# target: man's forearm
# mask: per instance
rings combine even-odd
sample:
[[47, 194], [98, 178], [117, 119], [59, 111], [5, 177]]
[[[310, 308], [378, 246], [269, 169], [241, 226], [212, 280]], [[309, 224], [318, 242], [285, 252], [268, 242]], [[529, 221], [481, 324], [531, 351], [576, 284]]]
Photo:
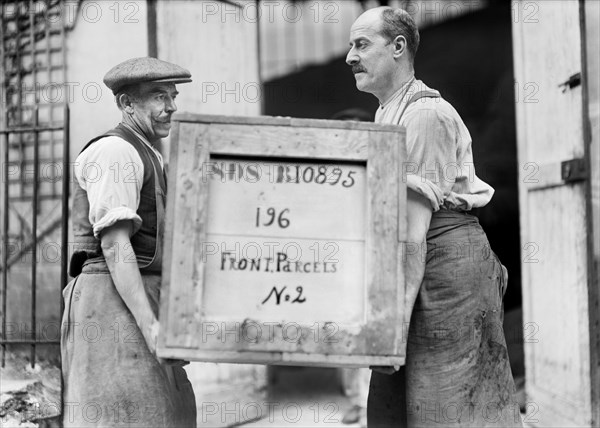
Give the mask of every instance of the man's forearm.
[[130, 222], [120, 222], [102, 232], [102, 250], [112, 278], [118, 292], [125, 304], [132, 314], [146, 341], [153, 353], [155, 349], [156, 332], [152, 331], [156, 328], [157, 319], [153, 312], [146, 294], [142, 279], [130, 241], [129, 235], [130, 231]]
[[407, 242], [405, 245], [404, 260], [405, 268], [405, 287], [406, 291], [405, 298], [405, 322], [409, 321], [413, 306], [421, 286], [423, 280], [425, 269], [427, 248], [426, 239], [427, 234], [430, 224], [432, 212], [429, 202], [424, 197], [409, 189], [407, 193], [407, 223], [408, 231]]
[[420, 242], [410, 242], [406, 243], [404, 260], [405, 264], [405, 318], [406, 316], [405, 322], [409, 322], [411, 313], [423, 280], [425, 268], [426, 246], [426, 241], [424, 240]]

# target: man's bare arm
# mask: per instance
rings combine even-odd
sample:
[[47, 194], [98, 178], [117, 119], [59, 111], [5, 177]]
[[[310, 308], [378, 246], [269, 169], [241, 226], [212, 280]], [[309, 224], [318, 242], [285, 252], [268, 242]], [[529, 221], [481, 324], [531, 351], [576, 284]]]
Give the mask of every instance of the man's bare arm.
[[[404, 257], [406, 290], [405, 299], [405, 315], [409, 317], [420, 289], [424, 276], [427, 250], [426, 237], [430, 225], [432, 214], [431, 204], [426, 198], [412, 190], [408, 188], [407, 195], [407, 245]], [[410, 318], [404, 320], [409, 323]]]
[[[432, 213], [431, 205], [427, 199], [412, 190], [408, 189], [407, 194], [407, 241], [402, 260], [405, 267], [405, 296], [404, 313], [406, 318], [403, 322], [408, 323], [410, 320], [410, 315], [423, 280], [425, 268], [427, 246], [426, 245], [426, 237], [430, 224]], [[389, 366], [371, 366], [370, 369], [386, 374], [392, 374], [400, 369], [398, 366], [393, 367]]]
[[146, 294], [141, 276], [130, 240], [132, 229], [131, 220], [120, 221], [105, 229], [101, 233], [101, 247], [113, 281], [118, 292], [135, 319], [151, 352], [156, 354], [156, 342], [158, 334], [158, 321], [153, 312]]

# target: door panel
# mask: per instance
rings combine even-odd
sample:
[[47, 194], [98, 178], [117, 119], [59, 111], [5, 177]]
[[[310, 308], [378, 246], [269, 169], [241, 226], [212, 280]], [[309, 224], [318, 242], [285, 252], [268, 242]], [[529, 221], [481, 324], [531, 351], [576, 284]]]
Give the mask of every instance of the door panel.
[[578, 1], [524, 1], [513, 1], [513, 39], [515, 60], [518, 148], [520, 168], [520, 195], [523, 285], [523, 307], [525, 330], [526, 380], [528, 422], [546, 426], [591, 426], [590, 343], [588, 277], [589, 244], [586, 211], [587, 197], [585, 180], [565, 181], [563, 161], [586, 156], [584, 142], [582, 85], [577, 83], [577, 75], [582, 72], [580, 5]]

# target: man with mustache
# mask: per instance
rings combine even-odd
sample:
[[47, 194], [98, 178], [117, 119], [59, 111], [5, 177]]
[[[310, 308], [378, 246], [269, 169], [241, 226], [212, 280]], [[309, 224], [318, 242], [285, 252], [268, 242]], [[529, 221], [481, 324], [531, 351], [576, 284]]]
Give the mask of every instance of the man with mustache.
[[158, 328], [158, 305], [160, 294], [162, 246], [166, 192], [166, 172], [162, 157], [155, 146], [170, 133], [171, 116], [175, 111], [176, 83], [192, 82], [190, 73], [179, 66], [153, 58], [134, 58], [114, 66], [103, 79], [114, 95], [123, 119], [117, 127], [91, 140], [77, 158], [74, 169], [75, 185], [72, 214], [75, 246], [69, 273], [76, 278], [64, 289], [65, 306], [61, 343], [63, 382], [63, 426], [87, 426], [192, 427], [196, 426], [196, 408], [194, 394], [181, 361], [163, 360], [156, 356]]
[[408, 426], [412, 427], [449, 426], [521, 426], [519, 408], [514, 397], [515, 390], [502, 325], [503, 313], [502, 302], [507, 280], [506, 270], [490, 248], [487, 239], [476, 218], [468, 213], [470, 209], [486, 205], [492, 197], [493, 189], [475, 175], [469, 132], [455, 109], [434, 90], [415, 78], [413, 64], [419, 43], [419, 33], [410, 15], [403, 10], [381, 7], [366, 11], [353, 24], [350, 35], [350, 50], [345, 61], [352, 67], [358, 89], [375, 95], [380, 103], [374, 122], [401, 125], [406, 128], [407, 161], [403, 166], [408, 191], [407, 200], [408, 240], [404, 259], [406, 279], [405, 323], [409, 323], [407, 342], [406, 365], [396, 372], [393, 368], [380, 368], [372, 373], [367, 411], [369, 427]]

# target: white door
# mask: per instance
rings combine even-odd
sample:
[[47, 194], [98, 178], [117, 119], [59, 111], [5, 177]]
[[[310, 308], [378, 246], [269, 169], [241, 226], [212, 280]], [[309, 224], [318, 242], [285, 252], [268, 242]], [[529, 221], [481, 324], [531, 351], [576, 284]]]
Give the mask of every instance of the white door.
[[585, 143], [582, 75], [583, 71], [580, 2], [575, 0], [549, 1], [521, 1], [513, 1], [513, 32], [518, 150], [520, 169], [520, 203], [522, 243], [523, 309], [526, 367], [527, 423], [542, 426], [589, 426], [599, 423], [593, 413], [598, 386], [593, 380], [597, 374], [597, 357], [595, 331], [591, 328], [597, 316], [597, 290], [591, 288], [590, 263], [591, 252], [589, 202], [589, 163]]

